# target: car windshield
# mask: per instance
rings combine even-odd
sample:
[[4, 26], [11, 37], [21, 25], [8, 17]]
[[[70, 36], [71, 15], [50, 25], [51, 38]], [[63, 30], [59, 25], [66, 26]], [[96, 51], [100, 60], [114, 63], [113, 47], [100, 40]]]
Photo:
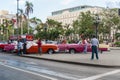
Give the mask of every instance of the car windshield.
[[7, 42], [1, 41], [0, 44], [7, 44]]
[[81, 44], [83, 42], [79, 41], [78, 42], [77, 44]]

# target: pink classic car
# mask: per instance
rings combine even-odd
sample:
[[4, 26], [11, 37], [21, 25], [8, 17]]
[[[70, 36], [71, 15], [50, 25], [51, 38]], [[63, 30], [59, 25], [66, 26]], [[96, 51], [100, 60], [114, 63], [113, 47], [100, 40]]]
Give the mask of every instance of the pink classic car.
[[4, 47], [4, 51], [6, 51], [13, 52], [15, 47], [15, 45], [13, 44], [9, 44], [5, 46]]
[[[58, 44], [59, 50], [61, 52], [67, 52], [71, 53], [82, 52], [84, 51], [84, 44], [83, 44], [80, 42], [76, 43], [78, 44], [72, 43], [74, 44]], [[102, 54], [103, 51], [108, 51], [109, 50], [109, 46], [104, 44], [99, 44], [99, 50]], [[92, 51], [91, 46], [91, 44], [88, 44], [87, 47], [87, 52], [91, 52]]]

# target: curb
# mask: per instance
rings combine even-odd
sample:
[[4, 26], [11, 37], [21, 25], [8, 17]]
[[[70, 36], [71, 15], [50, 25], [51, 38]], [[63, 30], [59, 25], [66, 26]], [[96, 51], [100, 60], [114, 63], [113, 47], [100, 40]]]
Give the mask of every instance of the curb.
[[120, 47], [110, 47], [110, 50], [120, 50]]
[[29, 56], [22, 55], [21, 57], [25, 57], [29, 58], [40, 59], [50, 61], [59, 62], [63, 63], [74, 64], [84, 66], [88, 66], [95, 67], [108, 68], [120, 68], [120, 66], [109, 65], [105, 65], [95, 64], [86, 63], [78, 62], [74, 62], [61, 60], [52, 59], [44, 58], [37, 57]]

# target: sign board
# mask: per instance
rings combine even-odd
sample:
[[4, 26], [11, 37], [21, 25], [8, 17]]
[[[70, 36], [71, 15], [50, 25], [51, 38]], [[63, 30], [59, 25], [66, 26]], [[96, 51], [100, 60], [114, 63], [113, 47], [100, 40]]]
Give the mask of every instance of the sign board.
[[29, 41], [33, 41], [33, 36], [31, 35], [26, 35], [26, 40]]

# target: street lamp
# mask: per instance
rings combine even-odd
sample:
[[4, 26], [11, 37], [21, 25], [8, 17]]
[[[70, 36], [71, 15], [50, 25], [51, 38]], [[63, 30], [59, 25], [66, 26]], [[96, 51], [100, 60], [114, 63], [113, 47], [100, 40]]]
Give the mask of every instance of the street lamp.
[[100, 22], [100, 19], [97, 13], [95, 16], [95, 23], [94, 21], [95, 26], [95, 30], [96, 38], [98, 38], [98, 26]]
[[[16, 14], [17, 18], [17, 29], [18, 27], [18, 20], [19, 22], [18, 18], [19, 8], [19, 0], [17, 0], [17, 16]], [[17, 30], [16, 28], [17, 34], [19, 34], [19, 32]]]

